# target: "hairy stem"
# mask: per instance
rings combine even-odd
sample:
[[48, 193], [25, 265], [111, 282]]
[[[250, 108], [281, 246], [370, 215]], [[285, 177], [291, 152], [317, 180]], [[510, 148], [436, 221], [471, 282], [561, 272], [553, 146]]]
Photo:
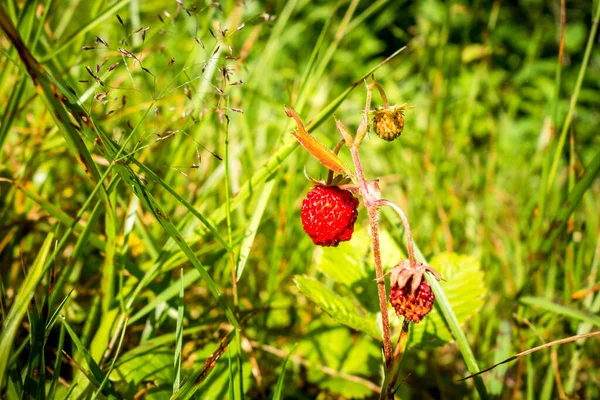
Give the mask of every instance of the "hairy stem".
[[386, 362], [386, 367], [390, 366], [392, 354], [392, 349], [390, 335], [390, 329], [387, 308], [387, 298], [380, 250], [378, 225], [379, 221], [379, 215], [377, 202], [379, 198], [378, 188], [374, 189], [370, 189], [365, 179], [362, 169], [358, 152], [358, 148], [355, 144], [351, 149], [352, 158], [356, 169], [357, 178], [365, 205], [367, 207], [370, 224], [374, 262], [375, 262], [379, 302], [382, 319], [382, 324], [384, 344], [384, 354]]
[[369, 125], [368, 124], [370, 106], [371, 106], [372, 97], [373, 83], [367, 85], [367, 91], [366, 102], [362, 121], [357, 130], [354, 141], [354, 147], [358, 148], [358, 147], [362, 142], [368, 130]]
[[373, 255], [375, 263], [379, 302], [382, 319], [382, 325], [384, 341], [384, 353], [386, 361], [386, 366], [389, 366], [391, 362], [391, 352], [392, 354], [389, 322], [387, 307], [387, 296], [385, 287], [385, 283], [381, 259], [378, 226], [378, 209], [375, 207], [369, 207], [368, 210], [371, 232], [372, 239]]
[[388, 108], [390, 107], [389, 104], [387, 97], [383, 88], [380, 84], [375, 81], [371, 84], [374, 86], [378, 89], [379, 92], [382, 99], [383, 105], [383, 107], [387, 109]]
[[410, 226], [407, 218], [405, 213], [399, 206], [392, 202], [388, 200], [383, 199], [378, 201], [376, 205], [381, 206], [386, 205], [390, 207], [397, 213], [401, 220], [405, 230], [407, 238], [407, 245], [409, 260], [411, 267], [415, 269], [414, 247], [412, 235]]

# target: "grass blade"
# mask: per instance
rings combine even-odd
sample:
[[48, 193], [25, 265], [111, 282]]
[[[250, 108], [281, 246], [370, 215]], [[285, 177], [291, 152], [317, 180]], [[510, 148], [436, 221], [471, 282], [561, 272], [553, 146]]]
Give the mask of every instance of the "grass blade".
[[292, 348], [285, 359], [282, 364], [280, 375], [279, 375], [277, 383], [274, 389], [274, 391], [273, 400], [280, 400], [283, 388], [286, 367], [291, 355], [293, 354], [297, 346], [297, 342]]
[[[450, 331], [456, 340], [457, 344], [462, 355], [468, 370], [472, 374], [476, 374], [479, 370], [478, 364], [470, 345], [462, 328], [439, 282], [430, 274], [426, 274], [426, 278], [435, 296], [435, 306], [439, 308], [442, 313]], [[475, 376], [475, 385], [479, 396], [483, 399], [489, 398], [486, 387], [480, 376]], [[415, 257], [426, 264], [426, 259], [415, 242], [414, 247]], [[406, 241], [406, 234], [404, 238]]]
[[242, 275], [261, 221], [267, 204], [276, 181], [276, 179], [273, 179], [266, 184], [261, 192], [260, 196], [254, 209], [254, 212], [245, 233], [244, 238], [241, 244], [239, 256], [236, 268], [236, 281], [239, 281]]
[[542, 254], [546, 254], [550, 252], [554, 243], [558, 237], [564, 230], [568, 220], [577, 205], [585, 193], [592, 184], [596, 176], [600, 170], [600, 150], [587, 168], [584, 176], [574, 187], [569, 194], [567, 199], [563, 205], [558, 211], [556, 216], [550, 226], [550, 230], [546, 233], [546, 238], [540, 247]]
[[540, 297], [526, 296], [520, 299], [520, 302], [524, 304], [540, 308], [546, 311], [572, 318], [595, 325], [596, 326], [600, 327], [600, 316], [598, 316], [566, 306], [555, 303], [548, 299]]
[[186, 400], [192, 397], [198, 390], [215, 366], [220, 358], [227, 349], [229, 345], [235, 336], [235, 330], [232, 330], [222, 339], [219, 346], [211, 356], [204, 361], [203, 367], [193, 372], [183, 383], [177, 392], [175, 392], [171, 398], [171, 400], [178, 400], [182, 399]]
[[2, 387], [5, 377], [8, 360], [16, 333], [33, 297], [38, 286], [44, 275], [45, 271], [44, 266], [49, 255], [51, 246], [54, 239], [54, 234], [50, 233], [46, 238], [39, 251], [37, 256], [17, 294], [15, 301], [2, 325], [2, 332], [0, 335], [0, 387]]
[[600, 1], [596, 8], [592, 26], [589, 35], [582, 63], [571, 99], [568, 112], [559, 139], [550, 171], [548, 181], [548, 189], [554, 180], [558, 167], [559, 162], [566, 139], [567, 134], [574, 114], [580, 91], [587, 68], [594, 42], [600, 18]]
[[175, 378], [173, 384], [173, 393], [175, 393], [179, 387], [181, 379], [181, 361], [183, 342], [183, 329], [184, 307], [184, 281], [183, 268], [181, 268], [181, 272], [179, 294], [179, 298], [178, 313], [176, 331], [175, 353], [174, 356]]
[[[65, 318], [61, 316], [61, 322], [66, 329], [74, 344], [77, 349], [83, 357], [89, 367], [92, 375], [88, 377], [93, 379], [91, 381], [97, 388], [103, 383], [106, 377], [98, 365], [88, 351], [72, 328], [68, 323]], [[120, 399], [120, 397], [113, 387], [112, 382], [108, 379], [106, 389], [101, 389], [105, 395], [112, 395]]]

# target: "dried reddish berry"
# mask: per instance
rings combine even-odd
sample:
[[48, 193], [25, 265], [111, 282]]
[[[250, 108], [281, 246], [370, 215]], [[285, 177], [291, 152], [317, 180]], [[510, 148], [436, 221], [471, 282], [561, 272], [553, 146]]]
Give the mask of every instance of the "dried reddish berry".
[[415, 323], [419, 322], [431, 311], [435, 298], [429, 284], [424, 280], [423, 280], [414, 294], [410, 294], [410, 283], [401, 288], [398, 284], [392, 287], [390, 293], [390, 303], [394, 308], [398, 316], [402, 316]]
[[315, 186], [307, 195], [302, 204], [301, 218], [305, 232], [308, 234], [316, 245], [327, 246], [337, 246], [340, 242], [350, 240], [353, 232], [358, 213], [357, 209], [359, 202], [349, 191], [341, 189], [336, 186]]

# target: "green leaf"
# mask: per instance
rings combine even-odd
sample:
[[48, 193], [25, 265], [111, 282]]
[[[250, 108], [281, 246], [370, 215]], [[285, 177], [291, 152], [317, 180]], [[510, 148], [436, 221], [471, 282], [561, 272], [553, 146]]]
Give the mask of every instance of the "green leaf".
[[294, 281], [296, 285], [302, 293], [313, 301], [334, 319], [352, 328], [368, 334], [377, 340], [381, 340], [381, 334], [378, 328], [379, 324], [375, 315], [368, 312], [347, 298], [338, 295], [321, 283], [309, 277], [303, 276], [295, 276]]
[[[337, 247], [321, 248], [315, 250], [314, 263], [319, 270], [335, 281], [344, 285], [361, 301], [363, 309], [378, 310], [374, 265], [370, 251], [370, 237], [364, 229], [357, 229], [350, 241], [342, 243]], [[486, 290], [479, 261], [476, 257], [459, 255], [452, 253], [442, 253], [432, 259], [430, 264], [442, 274], [444, 281], [440, 282], [450, 304], [457, 316], [459, 323], [462, 324], [482, 307]], [[453, 339], [437, 306], [420, 324], [411, 324], [409, 346], [424, 348], [441, 345]], [[380, 242], [382, 250], [382, 261], [384, 268], [389, 269], [404, 256], [396, 243], [387, 231], [380, 230]], [[333, 315], [323, 306], [313, 299], [320, 306], [336, 319], [345, 324], [351, 326]], [[351, 301], [346, 298], [339, 301]]]

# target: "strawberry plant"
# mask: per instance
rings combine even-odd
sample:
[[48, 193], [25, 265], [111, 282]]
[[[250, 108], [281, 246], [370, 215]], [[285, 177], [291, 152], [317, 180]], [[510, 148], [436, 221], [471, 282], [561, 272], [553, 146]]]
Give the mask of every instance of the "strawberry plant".
[[[342, 138], [333, 152], [308, 133], [301, 119], [292, 108], [286, 108], [286, 114], [295, 120], [298, 129], [292, 134], [307, 151], [329, 169], [327, 184], [333, 180], [344, 183], [339, 186], [318, 186], [310, 191], [302, 206], [302, 222], [305, 230], [317, 246], [337, 246], [340, 242], [350, 240], [356, 218], [356, 209], [358, 202], [351, 193], [361, 197], [367, 210], [370, 230], [370, 239], [375, 269], [375, 279], [380, 310], [385, 378], [380, 394], [382, 398], [392, 397], [396, 390], [399, 367], [408, 341], [409, 323], [419, 323], [432, 309], [435, 298], [430, 286], [424, 279], [425, 273], [429, 273], [435, 282], [443, 278], [433, 267], [416, 260], [411, 230], [406, 214], [397, 204], [382, 198], [378, 180], [365, 179], [359, 153], [359, 148], [371, 127], [383, 140], [392, 141], [399, 137], [404, 127], [404, 112], [406, 105], [390, 107], [383, 87], [372, 77], [367, 84], [366, 104], [361, 122], [353, 136], [340, 120], [335, 120], [337, 129]], [[384, 269], [381, 253], [379, 218], [380, 208], [387, 206], [396, 212], [405, 230], [407, 241], [408, 259], [400, 259], [390, 273], [390, 295], [386, 292]], [[392, 344], [388, 311], [388, 302], [392, 305], [398, 316], [403, 317], [402, 331], [394, 350]], [[374, 117], [370, 120], [372, 95], [376, 88], [385, 104], [374, 111]], [[343, 147], [349, 149], [354, 166], [353, 172], [337, 155]], [[453, 315], [452, 308], [447, 308], [446, 313]], [[314, 290], [302, 291], [310, 296]], [[315, 297], [317, 303], [323, 303], [322, 299]]]

